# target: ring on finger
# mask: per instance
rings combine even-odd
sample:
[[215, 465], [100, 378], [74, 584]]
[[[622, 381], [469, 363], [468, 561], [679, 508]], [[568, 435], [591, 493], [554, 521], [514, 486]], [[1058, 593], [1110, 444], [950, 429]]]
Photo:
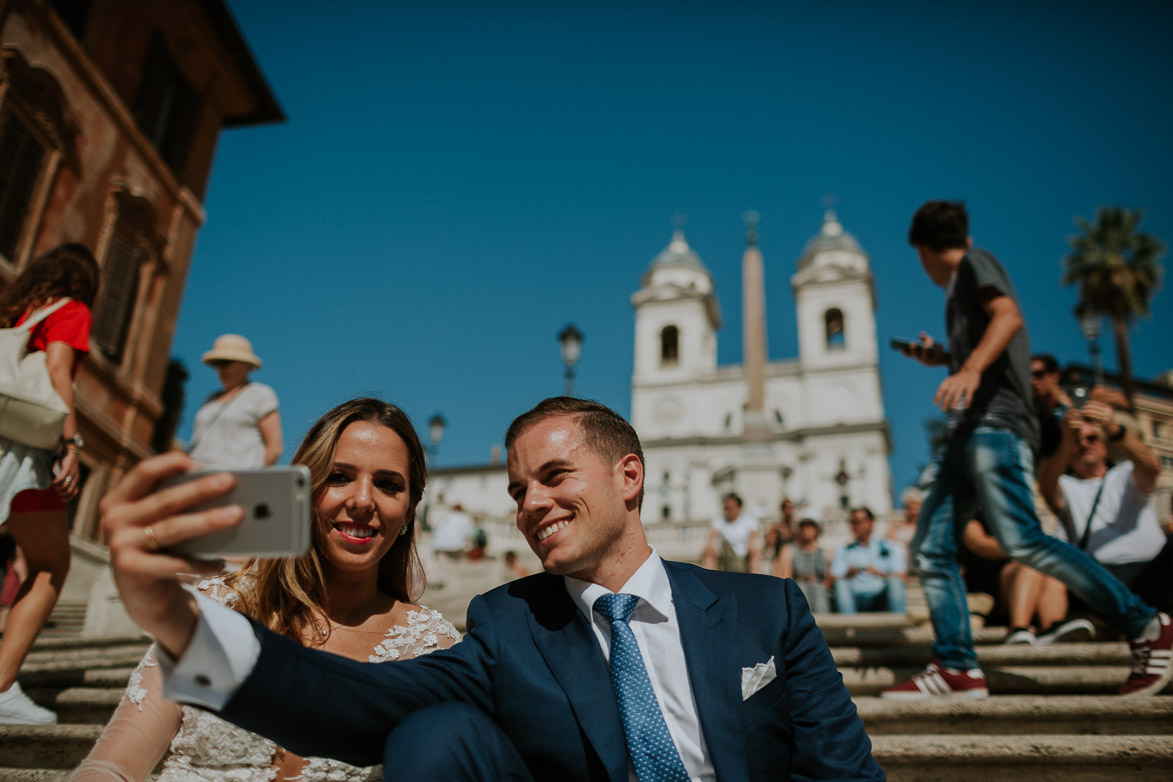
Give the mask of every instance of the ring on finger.
[[158, 552], [161, 548], [157, 540], [154, 530], [149, 524], [142, 528], [147, 541], [147, 546], [150, 551], [154, 552]]

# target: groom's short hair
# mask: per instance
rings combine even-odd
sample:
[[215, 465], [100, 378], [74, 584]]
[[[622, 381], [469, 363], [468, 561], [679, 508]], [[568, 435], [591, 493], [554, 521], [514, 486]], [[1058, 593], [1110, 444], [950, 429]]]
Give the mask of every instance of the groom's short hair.
[[[550, 418], [567, 416], [575, 418], [583, 434], [583, 443], [606, 463], [613, 465], [628, 454], [636, 455], [642, 466], [646, 467], [641, 443], [633, 427], [621, 416], [606, 406], [596, 401], [563, 396], [546, 399], [513, 420], [505, 434], [505, 448], [510, 451], [517, 438], [534, 425]], [[639, 496], [639, 506], [642, 507], [643, 491], [642, 485]]]

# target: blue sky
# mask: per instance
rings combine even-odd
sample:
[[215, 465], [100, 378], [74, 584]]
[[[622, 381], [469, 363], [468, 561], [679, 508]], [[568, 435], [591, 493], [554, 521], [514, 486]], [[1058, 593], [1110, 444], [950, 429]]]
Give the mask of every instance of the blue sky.
[[[449, 423], [437, 460], [441, 467], [485, 462], [513, 416], [563, 387], [556, 333], [571, 320], [586, 334], [575, 392], [629, 412], [633, 316], [629, 301], [648, 263], [670, 240], [674, 215], [684, 214], [686, 237], [713, 274], [726, 322], [719, 338], [719, 363], [740, 363], [740, 268], [746, 209], [760, 212], [771, 359], [797, 356], [791, 277], [804, 243], [818, 231], [829, 194], [842, 222], [869, 254], [875, 278], [884, 399], [893, 434], [892, 477], [897, 494], [928, 456], [923, 421], [933, 416], [930, 397], [943, 375], [887, 350], [888, 337], [943, 332], [942, 293], [927, 280], [905, 238], [911, 212], [929, 198], [963, 198], [970, 207], [974, 241], [1000, 257], [1018, 288], [1033, 348], [1086, 363], [1086, 346], [1071, 315], [1077, 292], [1058, 284], [1074, 218], [1109, 203], [1147, 210], [1143, 228], [1173, 243], [1173, 78], [1173, 4], [1158, 2], [526, 2], [346, 2], [228, 0], [289, 119], [286, 124], [227, 131], [221, 139], [173, 349], [192, 371], [181, 435], [187, 437], [198, 401], [217, 384], [198, 358], [223, 331], [246, 334], [267, 364], [253, 377], [274, 386], [281, 399], [288, 454], [316, 415], [351, 395], [375, 393], [403, 405], [421, 430], [437, 410]], [[1131, 335], [1135, 372], [1149, 378], [1173, 367], [1171, 294], [1164, 288]], [[1115, 367], [1114, 349], [1104, 342], [1106, 366]]]

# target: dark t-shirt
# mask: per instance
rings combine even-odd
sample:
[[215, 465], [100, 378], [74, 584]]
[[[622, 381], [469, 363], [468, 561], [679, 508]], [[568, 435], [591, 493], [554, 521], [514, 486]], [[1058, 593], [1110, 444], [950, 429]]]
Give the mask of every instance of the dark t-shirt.
[[[952, 434], [981, 425], [1010, 430], [1025, 439], [1035, 451], [1039, 444], [1039, 426], [1033, 405], [1029, 374], [1030, 351], [1028, 337], [1024, 326], [1012, 339], [1004, 352], [983, 372], [979, 386], [964, 410], [956, 411], [950, 416], [949, 429]], [[946, 300], [946, 321], [951, 358], [950, 371], [956, 373], [981, 340], [991, 320], [982, 306], [981, 290], [987, 288], [1018, 301], [1009, 277], [996, 259], [984, 250], [972, 249], [964, 256], [948, 289]]]

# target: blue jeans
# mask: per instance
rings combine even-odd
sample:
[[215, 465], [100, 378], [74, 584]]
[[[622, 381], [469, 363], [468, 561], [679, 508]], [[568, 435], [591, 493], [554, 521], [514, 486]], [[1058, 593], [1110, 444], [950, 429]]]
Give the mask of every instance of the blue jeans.
[[1008, 557], [1061, 581], [1113, 628], [1138, 637], [1156, 614], [1086, 553], [1043, 532], [1034, 508], [1033, 479], [1033, 456], [1028, 445], [1012, 431], [980, 425], [971, 431], [954, 434], [939, 455], [936, 481], [922, 508], [917, 531], [911, 547], [930, 610], [935, 636], [933, 651], [943, 666], [965, 670], [976, 666], [965, 588], [959, 569], [957, 551], [962, 530], [980, 504], [990, 532]]
[[837, 611], [842, 614], [854, 614], [860, 612], [885, 611], [896, 613], [904, 613], [906, 609], [906, 592], [904, 580], [899, 576], [893, 575], [887, 577], [884, 589], [876, 593], [861, 593], [854, 588], [854, 580], [846, 577], [838, 579], [834, 582], [834, 587]]

